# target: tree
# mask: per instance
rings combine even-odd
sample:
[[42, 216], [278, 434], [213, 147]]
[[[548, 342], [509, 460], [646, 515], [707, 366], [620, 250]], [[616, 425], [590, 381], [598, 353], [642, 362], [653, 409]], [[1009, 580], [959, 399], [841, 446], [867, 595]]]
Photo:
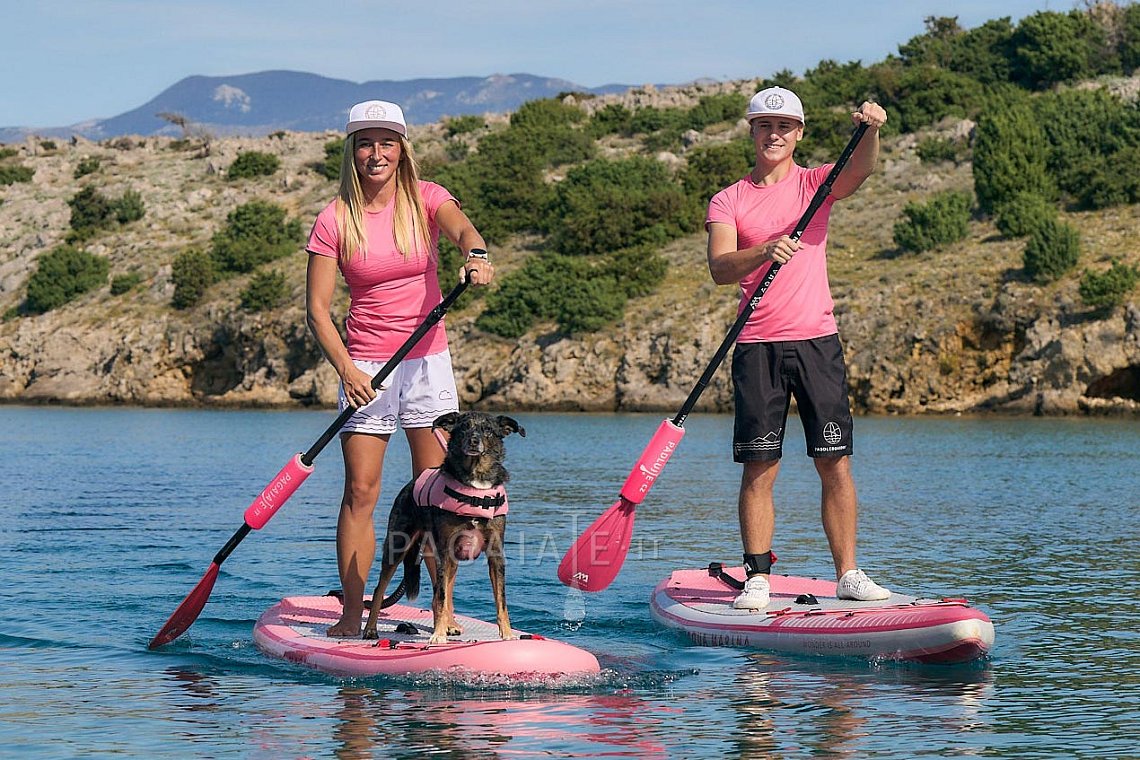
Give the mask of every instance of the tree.
[[1023, 192], [1034, 193], [1049, 199], [1057, 197], [1055, 185], [1047, 170], [1047, 151], [1042, 149], [1047, 140], [1042, 126], [1030, 107], [1023, 103], [1014, 103], [1005, 108], [995, 109], [982, 115], [976, 127], [973, 168], [975, 191], [979, 207], [986, 212], [992, 212], [997, 205]]

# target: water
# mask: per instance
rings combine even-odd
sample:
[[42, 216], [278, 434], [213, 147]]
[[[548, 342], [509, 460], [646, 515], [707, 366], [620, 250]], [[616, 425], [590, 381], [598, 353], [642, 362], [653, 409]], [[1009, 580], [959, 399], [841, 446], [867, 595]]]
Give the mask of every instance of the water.
[[[298, 757], [846, 757], [987, 756], [1014, 757], [1135, 757], [1140, 710], [1140, 549], [1140, 426], [1134, 421], [1010, 419], [859, 419], [854, 466], [861, 499], [860, 559], [871, 574], [901, 592], [925, 596], [965, 595], [992, 617], [998, 633], [991, 658], [967, 666], [941, 667], [696, 647], [651, 622], [647, 602], [650, 589], [672, 569], [740, 559], [734, 506], [739, 469], [728, 460], [730, 417], [691, 416], [683, 443], [637, 514], [634, 547], [613, 587], [587, 596], [559, 585], [554, 569], [571, 540], [610, 503], [662, 417], [654, 415], [517, 415], [529, 436], [508, 438], [512, 509], [509, 530], [508, 597], [515, 627], [568, 641], [598, 654], [604, 674], [569, 683], [516, 685], [426, 677], [340, 680], [262, 656], [250, 642], [253, 620], [284, 595], [323, 593], [337, 586], [332, 540], [343, 469], [335, 443], [319, 456], [315, 474], [264, 529], [249, 535], [226, 562], [205, 610], [186, 636], [155, 653], [148, 643], [239, 525], [244, 508], [294, 452], [307, 448], [333, 419], [330, 412], [231, 412], [0, 407], [0, 756]], [[831, 570], [818, 516], [818, 484], [800, 440], [792, 440], [777, 488], [779, 571], [828, 577]], [[494, 619], [484, 567], [459, 572], [458, 612]], [[406, 445], [391, 447], [381, 499], [386, 506], [408, 472]]]

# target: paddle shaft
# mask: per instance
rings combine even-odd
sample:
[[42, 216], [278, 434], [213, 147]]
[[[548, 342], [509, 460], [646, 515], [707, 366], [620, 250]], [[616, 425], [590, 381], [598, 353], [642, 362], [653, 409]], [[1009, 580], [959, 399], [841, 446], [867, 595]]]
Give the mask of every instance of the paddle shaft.
[[[765, 293], [769, 288], [782, 266], [781, 262], [772, 262], [766, 273], [752, 293], [710, 362], [673, 420], [674, 425], [681, 427], [703, 393]], [[814, 216], [831, 192], [832, 186], [847, 163], [868, 127], [867, 123], [860, 123], [822, 185], [818, 188], [804, 213], [789, 236], [793, 240], [798, 241]]]

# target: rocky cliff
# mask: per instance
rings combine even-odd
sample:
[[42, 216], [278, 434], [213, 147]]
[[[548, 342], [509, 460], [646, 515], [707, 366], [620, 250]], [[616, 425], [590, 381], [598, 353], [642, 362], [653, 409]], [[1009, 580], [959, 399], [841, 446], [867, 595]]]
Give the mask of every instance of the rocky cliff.
[[[303, 324], [305, 252], [270, 265], [286, 274], [292, 295], [286, 307], [254, 314], [238, 307], [245, 277], [215, 284], [200, 307], [182, 311], [171, 308], [171, 261], [187, 247], [205, 248], [232, 208], [254, 198], [277, 203], [307, 226], [335, 188], [315, 171], [330, 133], [286, 133], [271, 137], [212, 139], [190, 147], [166, 137], [124, 138], [97, 144], [79, 139], [53, 146], [29, 137], [13, 159], [36, 170], [32, 182], [5, 186], [0, 214], [0, 307], [9, 313], [0, 328], [0, 400], [12, 403], [322, 406], [334, 403], [337, 381]], [[1087, 310], [1075, 293], [1082, 268], [1106, 269], [1112, 257], [1140, 264], [1136, 207], [1063, 216], [1083, 232], [1082, 265], [1074, 275], [1048, 286], [1033, 284], [1021, 272], [1022, 241], [1005, 239], [984, 219], [972, 223], [970, 239], [934, 253], [900, 255], [891, 240], [891, 228], [905, 203], [945, 188], [971, 188], [970, 164], [923, 165], [915, 155], [913, 134], [886, 143], [880, 170], [856, 196], [835, 206], [829, 264], [856, 409], [864, 413], [966, 413], [988, 411], [1047, 414], [1140, 413], [1140, 309], [1136, 300], [1108, 313]], [[699, 232], [667, 246], [670, 274], [656, 294], [631, 302], [623, 322], [594, 335], [564, 336], [548, 325], [512, 342], [484, 334], [472, 326], [482, 301], [467, 295], [446, 319], [464, 406], [503, 409], [676, 412], [722, 340], [735, 315], [736, 289], [712, 285], [704, 263], [704, 237]], [[86, 182], [112, 197], [130, 188], [142, 193], [147, 210], [143, 220], [99, 236], [84, 247], [110, 260], [112, 276], [136, 272], [142, 281], [133, 291], [114, 297], [107, 286], [39, 317], [14, 315], [38, 255], [62, 242], [68, 230], [68, 199]], [[277, 154], [284, 166], [272, 177], [228, 181], [224, 171], [243, 149]], [[728, 368], [723, 366], [703, 395], [697, 410], [729, 410], [732, 404]], [[491, 241], [500, 274], [536, 252], [533, 241]], [[442, 129], [432, 125], [412, 133], [422, 157], [443, 152]], [[72, 176], [80, 160], [99, 157], [100, 171], [79, 180]], [[969, 123], [943, 124], [942, 131], [969, 131]], [[684, 155], [660, 157], [679, 164]]]

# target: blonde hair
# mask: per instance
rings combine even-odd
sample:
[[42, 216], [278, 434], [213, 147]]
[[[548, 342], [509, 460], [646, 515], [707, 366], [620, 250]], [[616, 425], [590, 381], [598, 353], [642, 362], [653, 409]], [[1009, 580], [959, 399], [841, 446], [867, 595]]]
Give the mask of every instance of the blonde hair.
[[[395, 176], [396, 192], [394, 200], [393, 231], [397, 248], [405, 257], [423, 252], [434, 256], [428, 234], [428, 223], [419, 186], [418, 166], [410, 141], [398, 134], [401, 146], [401, 156]], [[341, 165], [336, 214], [339, 243], [339, 256], [346, 261], [358, 252], [366, 253], [368, 241], [364, 220], [364, 197], [356, 167], [353, 133], [345, 138]]]

